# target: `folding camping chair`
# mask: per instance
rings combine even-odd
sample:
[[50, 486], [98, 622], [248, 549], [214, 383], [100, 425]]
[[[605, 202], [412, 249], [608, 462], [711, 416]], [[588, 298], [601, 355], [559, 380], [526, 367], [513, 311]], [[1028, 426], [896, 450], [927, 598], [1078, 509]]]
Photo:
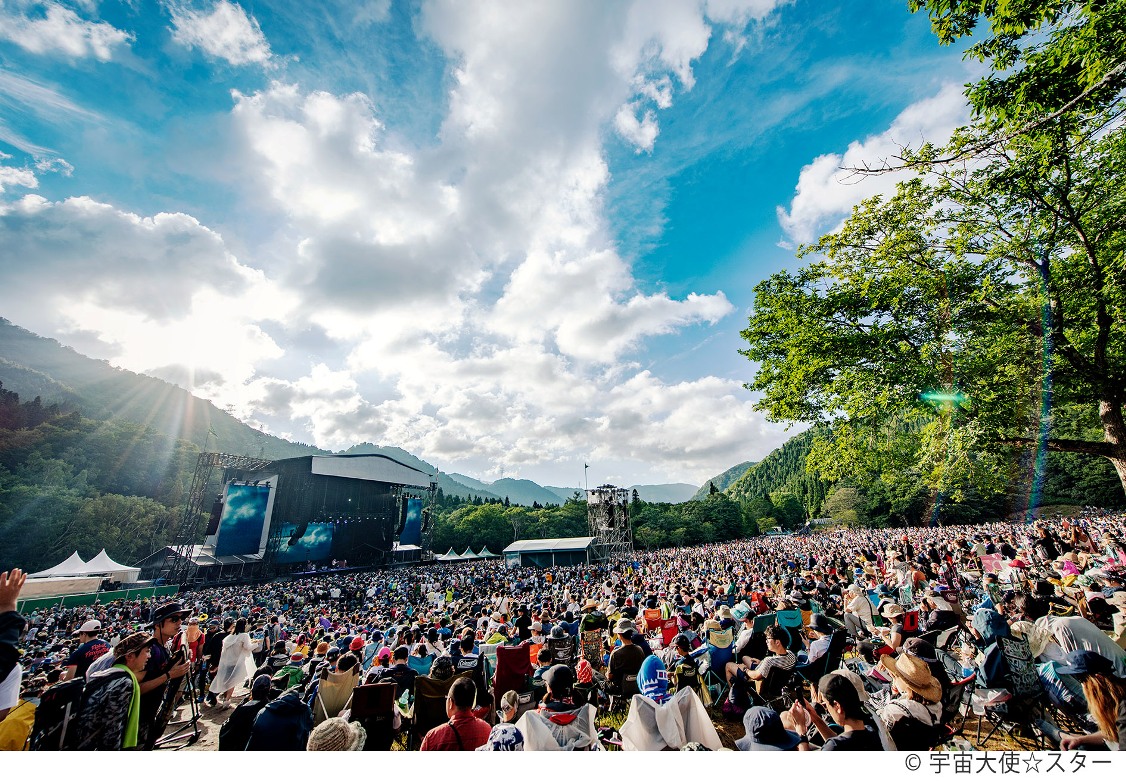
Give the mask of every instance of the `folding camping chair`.
[[397, 685], [392, 681], [355, 687], [352, 696], [351, 719], [360, 723], [368, 734], [364, 750], [390, 750], [398, 731], [395, 727], [395, 706]]
[[501, 697], [509, 690], [516, 691], [519, 697], [518, 706], [518, 715], [533, 707], [531, 677], [533, 671], [528, 651], [529, 642], [514, 646], [498, 646], [496, 650], [497, 656], [497, 668], [493, 686], [493, 703], [499, 706]]
[[847, 632], [843, 629], [838, 629], [833, 632], [830, 637], [829, 647], [824, 656], [810, 664], [796, 666], [794, 670], [796, 674], [815, 687], [817, 682], [826, 674], [840, 667], [847, 640]]
[[[1019, 745], [1023, 746], [1015, 729], [1021, 728], [1027, 736], [1034, 738], [1034, 748], [1038, 748], [1040, 735], [1036, 731], [1037, 723], [1048, 716], [1050, 701], [1041, 682], [1027, 640], [1002, 637], [998, 641], [1008, 668], [1011, 699], [984, 705], [984, 719], [979, 720], [975, 744], [977, 746], [989, 741], [997, 731], [1001, 731]], [[991, 728], [985, 739], [981, 739], [982, 723], [989, 721]]]
[[449, 719], [446, 712], [446, 700], [454, 680], [471, 677], [467, 671], [444, 680], [437, 680], [427, 676], [420, 676], [415, 679], [414, 706], [408, 748], [417, 749], [428, 731]]

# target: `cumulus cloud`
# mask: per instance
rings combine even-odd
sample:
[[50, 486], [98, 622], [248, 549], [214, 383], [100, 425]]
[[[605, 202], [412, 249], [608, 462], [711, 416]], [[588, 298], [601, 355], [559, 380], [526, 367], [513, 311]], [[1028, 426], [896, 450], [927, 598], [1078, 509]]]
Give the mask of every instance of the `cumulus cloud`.
[[880, 165], [886, 162], [894, 163], [894, 158], [906, 146], [918, 147], [924, 141], [941, 144], [947, 140], [954, 129], [968, 121], [969, 111], [961, 86], [952, 83], [946, 85], [935, 95], [910, 105], [897, 116], [889, 128], [881, 133], [851, 143], [845, 153], [827, 153], [819, 156], [802, 169], [789, 210], [778, 206], [779, 222], [789, 238], [800, 243], [809, 242], [846, 216], [857, 203], [874, 195], [891, 192], [896, 184], [912, 176], [910, 172], [861, 177], [851, 173], [846, 169]]
[[104, 62], [112, 59], [116, 50], [127, 46], [134, 39], [132, 34], [115, 28], [107, 23], [82, 19], [76, 12], [56, 2], [29, 2], [25, 0], [17, 0], [0, 5], [0, 38], [6, 39], [35, 54], [59, 53], [74, 58], [92, 57]]
[[171, 7], [173, 40], [191, 49], [200, 49], [211, 58], [225, 60], [232, 65], [238, 66], [252, 64], [267, 66], [273, 57], [270, 46], [256, 19], [248, 15], [241, 6], [228, 0], [220, 0], [207, 11], [201, 11], [178, 4]]
[[24, 167], [18, 168], [5, 165], [2, 162], [12, 157], [0, 152], [0, 193], [4, 193], [6, 189], [13, 187], [20, 187], [30, 189], [38, 188], [38, 180], [32, 171]]

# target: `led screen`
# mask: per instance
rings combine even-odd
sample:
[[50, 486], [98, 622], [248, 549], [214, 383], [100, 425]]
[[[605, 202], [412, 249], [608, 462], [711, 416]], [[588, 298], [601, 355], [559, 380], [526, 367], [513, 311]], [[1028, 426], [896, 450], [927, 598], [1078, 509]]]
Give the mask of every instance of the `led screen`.
[[421, 545], [421, 525], [423, 500], [417, 498], [409, 498], [406, 502], [406, 519], [400, 539], [400, 545]]
[[302, 563], [308, 561], [328, 560], [331, 554], [334, 526], [325, 524], [308, 525], [304, 533], [291, 546], [290, 541], [299, 526], [295, 524], [285, 524], [280, 527], [281, 544], [276, 555], [277, 562], [286, 563]]
[[217, 541], [215, 547], [215, 556], [258, 554], [261, 548], [264, 529], [267, 519], [271, 488], [266, 486], [238, 485], [231, 484], [227, 487], [225, 501], [219, 523]]

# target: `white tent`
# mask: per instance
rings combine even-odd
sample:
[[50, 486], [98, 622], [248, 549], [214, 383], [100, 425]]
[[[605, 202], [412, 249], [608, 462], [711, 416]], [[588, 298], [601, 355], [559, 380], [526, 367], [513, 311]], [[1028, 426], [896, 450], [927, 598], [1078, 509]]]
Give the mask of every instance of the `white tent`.
[[39, 578], [58, 577], [82, 575], [87, 573], [86, 563], [82, 560], [76, 550], [65, 560], [52, 568], [29, 575], [29, 578]]
[[488, 550], [487, 545], [478, 553], [478, 557], [482, 558], [486, 558], [499, 557]]
[[452, 547], [451, 547], [446, 554], [438, 556], [434, 559], [441, 561], [449, 561], [459, 559], [459, 557], [456, 553]]
[[141, 568], [132, 568], [118, 563], [108, 556], [104, 548], [100, 553], [86, 563], [85, 570], [87, 574], [105, 574], [111, 581], [134, 582], [138, 580]]
[[460, 556], [460, 559], [468, 560], [471, 559], [477, 559], [477, 555], [473, 552], [471, 548], [467, 548], [465, 552]]

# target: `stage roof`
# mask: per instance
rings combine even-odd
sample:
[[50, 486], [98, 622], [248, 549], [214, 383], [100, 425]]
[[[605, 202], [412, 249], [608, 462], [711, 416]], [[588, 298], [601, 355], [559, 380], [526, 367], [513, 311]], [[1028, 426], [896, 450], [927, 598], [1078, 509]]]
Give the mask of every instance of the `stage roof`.
[[373, 481], [405, 486], [420, 487], [429, 487], [431, 480], [430, 475], [383, 455], [338, 455], [334, 456], [312, 456], [312, 474]]
[[504, 554], [515, 553], [562, 551], [570, 551], [586, 549], [594, 541], [594, 537], [577, 537], [573, 538], [539, 539], [521, 540], [515, 541], [503, 550]]

